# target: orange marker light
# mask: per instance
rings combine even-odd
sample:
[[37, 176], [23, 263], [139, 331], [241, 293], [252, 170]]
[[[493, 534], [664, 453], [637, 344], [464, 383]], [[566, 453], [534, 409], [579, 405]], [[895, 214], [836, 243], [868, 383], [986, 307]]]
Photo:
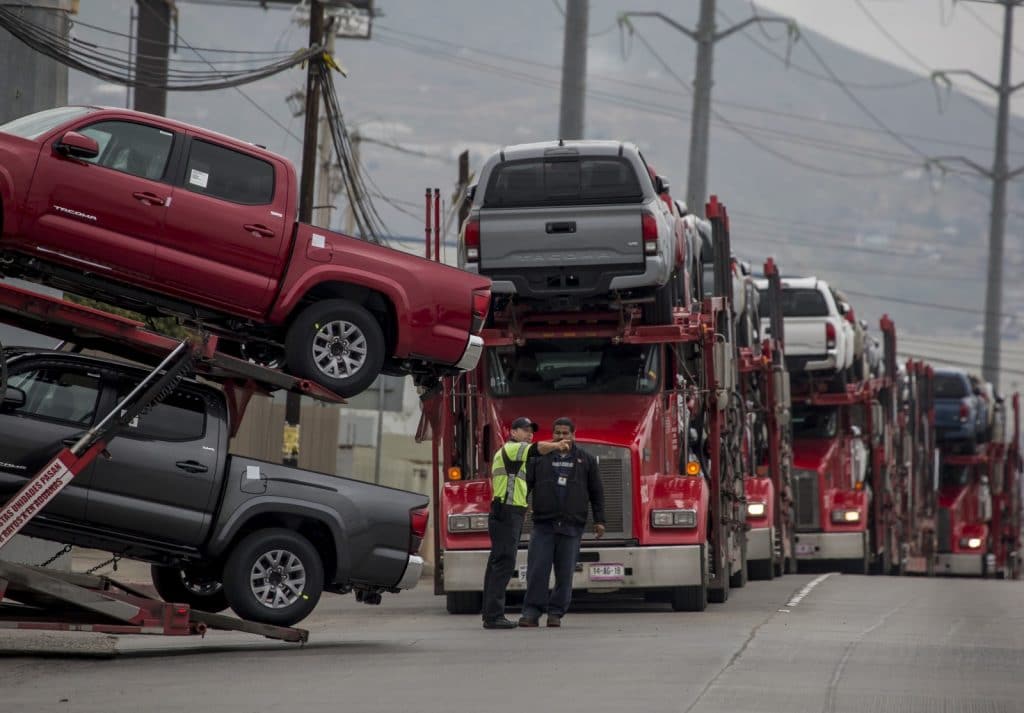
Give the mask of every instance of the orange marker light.
[[462, 473], [461, 468], [457, 466], [454, 466], [448, 469], [448, 479], [454, 481], [458, 481], [462, 479]]
[[686, 473], [691, 476], [696, 476], [700, 474], [701, 468], [699, 462], [695, 461], [689, 461], [686, 466]]

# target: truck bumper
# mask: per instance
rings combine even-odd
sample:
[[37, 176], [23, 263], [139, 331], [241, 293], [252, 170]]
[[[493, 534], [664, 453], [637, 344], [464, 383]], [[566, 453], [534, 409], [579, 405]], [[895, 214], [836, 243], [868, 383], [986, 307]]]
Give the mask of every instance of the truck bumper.
[[965, 575], [980, 576], [984, 573], [983, 564], [985, 554], [951, 553], [935, 554], [935, 574]]
[[796, 535], [796, 555], [798, 560], [838, 560], [861, 559], [864, 555], [864, 535], [861, 531], [850, 533], [800, 533]]
[[[580, 552], [589, 561], [578, 561], [573, 578], [573, 588], [577, 590], [606, 591], [634, 588], [654, 588], [701, 585], [701, 549], [699, 545], [616, 548], [583, 547]], [[446, 591], [481, 591], [489, 550], [449, 550], [444, 553], [444, 587]], [[526, 585], [525, 575], [527, 560], [527, 550], [519, 550], [517, 557], [517, 574], [513, 575], [508, 587], [509, 591], [525, 591]], [[590, 568], [599, 565], [623, 565], [621, 578], [608, 580], [610, 568], [602, 568], [604, 572], [592, 573]], [[553, 587], [553, 573], [550, 581]]]
[[809, 356], [793, 356], [787, 355], [785, 358], [786, 366], [789, 371], [835, 371], [837, 367], [837, 360], [835, 352], [831, 352], [825, 355]]
[[418, 555], [410, 555], [407, 564], [406, 570], [396, 588], [401, 590], [405, 590], [415, 588], [419, 582], [423, 573], [424, 562], [423, 558]]
[[482, 353], [484, 342], [482, 337], [471, 335], [463, 354], [459, 361], [456, 363], [455, 368], [461, 371], [468, 371], [475, 368], [479, 360]]
[[747, 531], [747, 560], [773, 560], [773, 533], [772, 528], [756, 528]]
[[[601, 288], [597, 292], [604, 292], [621, 291], [642, 288], [654, 288], [666, 284], [671, 275], [673, 266], [667, 263], [661, 256], [646, 256], [643, 267], [643, 271], [624, 275], [616, 275], [611, 277], [607, 288]], [[510, 295], [523, 294], [522, 290], [518, 289], [515, 281], [508, 279], [504, 279], [500, 277], [492, 278], [491, 290], [492, 294]], [[480, 274], [479, 266], [474, 265], [463, 268], [468, 271]], [[543, 295], [526, 294], [525, 297], [543, 297]], [[625, 271], [630, 266], [626, 265], [617, 271]], [[591, 296], [584, 293], [584, 297]], [[566, 293], [571, 294], [572, 290]]]

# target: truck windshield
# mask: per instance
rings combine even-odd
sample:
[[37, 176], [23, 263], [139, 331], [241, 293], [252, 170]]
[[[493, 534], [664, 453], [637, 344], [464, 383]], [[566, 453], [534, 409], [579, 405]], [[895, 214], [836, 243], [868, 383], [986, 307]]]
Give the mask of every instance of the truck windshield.
[[837, 434], [837, 418], [836, 409], [829, 407], [804, 407], [798, 406], [793, 408], [792, 415], [792, 428], [794, 438], [834, 438]]
[[[829, 317], [829, 308], [824, 296], [819, 290], [810, 288], [795, 288], [791, 289], [783, 289], [781, 295], [783, 317]], [[767, 290], [761, 293], [760, 311], [763, 316], [769, 314], [767, 300]]]
[[969, 393], [966, 379], [960, 375], [956, 374], [947, 374], [937, 373], [935, 376], [935, 398], [962, 398], [968, 396]]
[[658, 387], [660, 374], [660, 348], [656, 345], [626, 345], [610, 347], [605, 340], [577, 340], [532, 341], [523, 346], [496, 347], [488, 349], [489, 382], [491, 393], [498, 397], [513, 397], [543, 395], [552, 393], [643, 394], [653, 393]]
[[497, 165], [493, 170], [485, 190], [483, 208], [495, 208], [623, 203], [639, 203], [643, 201], [643, 193], [634, 168], [626, 159], [612, 156], [572, 157], [540, 158], [512, 161]]
[[91, 107], [67, 106], [41, 111], [15, 119], [0, 126], [0, 133], [5, 133], [27, 139], [35, 139], [56, 127], [93, 111]]
[[944, 488], [961, 487], [970, 483], [970, 469], [966, 466], [960, 465], [942, 464], [940, 471], [940, 486]]

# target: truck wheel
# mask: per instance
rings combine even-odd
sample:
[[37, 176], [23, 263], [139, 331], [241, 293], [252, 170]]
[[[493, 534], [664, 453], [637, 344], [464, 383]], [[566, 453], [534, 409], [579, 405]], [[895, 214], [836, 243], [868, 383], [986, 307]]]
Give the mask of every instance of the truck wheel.
[[306, 538], [290, 530], [275, 528], [253, 532], [238, 543], [229, 555], [224, 571], [224, 590], [232, 609], [242, 618], [273, 625], [290, 626], [304, 619], [317, 605], [323, 589], [324, 576], [322, 561], [317, 551]]
[[482, 610], [482, 592], [448, 592], [446, 595], [446, 607], [449, 614], [479, 614]]
[[151, 576], [154, 588], [165, 602], [185, 604], [194, 609], [210, 613], [216, 613], [228, 609], [228, 602], [221, 582], [208, 574], [192, 568], [181, 568], [156, 565], [151, 565]]
[[698, 585], [674, 587], [669, 590], [671, 607], [673, 611], [689, 611], [700, 612], [706, 609], [708, 601], [708, 582], [707, 559], [703, 544], [700, 550], [701, 572], [701, 583]]
[[771, 559], [765, 560], [747, 560], [748, 574], [750, 580], [772, 580], [775, 575], [775, 564]]
[[378, 375], [383, 365], [385, 356], [385, 342], [380, 325], [369, 311], [360, 305], [344, 299], [332, 299], [314, 303], [301, 312], [288, 329], [286, 340], [286, 360], [290, 372], [294, 375], [310, 379], [343, 397], [353, 396], [366, 390]]

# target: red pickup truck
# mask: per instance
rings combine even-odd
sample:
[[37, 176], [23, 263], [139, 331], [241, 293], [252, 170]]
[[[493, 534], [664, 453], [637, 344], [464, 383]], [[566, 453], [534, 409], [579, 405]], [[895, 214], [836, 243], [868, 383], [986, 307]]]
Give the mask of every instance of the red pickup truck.
[[490, 304], [490, 280], [408, 254], [296, 221], [298, 179], [290, 161], [254, 145], [161, 117], [124, 109], [66, 106], [32, 114], [0, 126], [0, 271], [142, 312], [178, 314], [225, 337], [243, 356], [267, 363], [284, 363], [291, 374], [311, 379], [345, 397], [366, 389], [380, 372], [427, 378], [474, 368], [483, 346], [479, 336]]

